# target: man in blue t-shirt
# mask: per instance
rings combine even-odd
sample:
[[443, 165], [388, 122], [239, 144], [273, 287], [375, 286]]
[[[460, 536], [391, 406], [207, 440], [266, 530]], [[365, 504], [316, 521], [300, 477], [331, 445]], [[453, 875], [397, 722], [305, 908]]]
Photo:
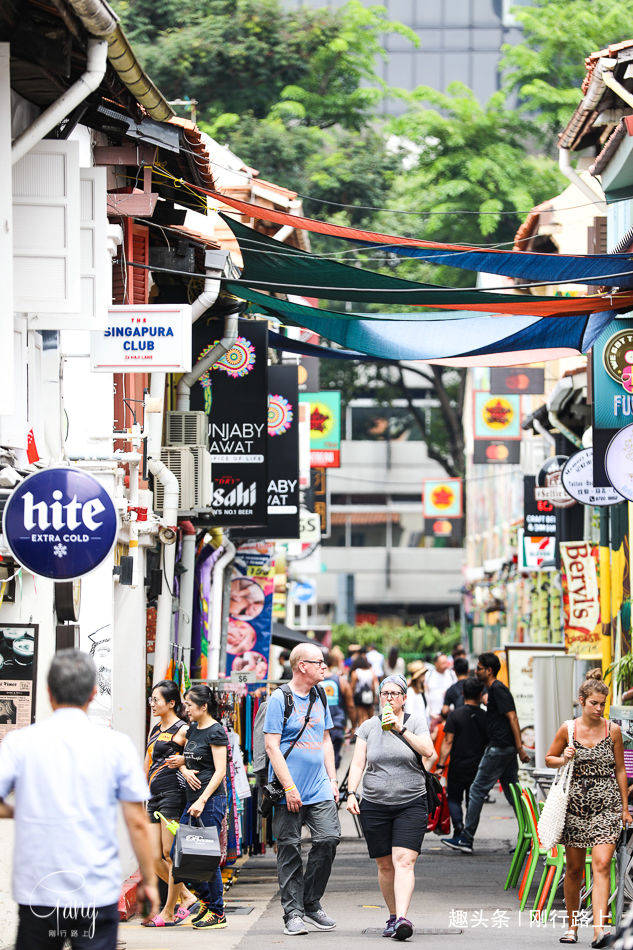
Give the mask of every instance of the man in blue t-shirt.
[[[290, 654], [290, 663], [293, 674], [289, 684], [293, 702], [292, 712], [284, 726], [284, 694], [280, 688], [275, 691], [268, 702], [264, 725], [266, 751], [270, 760], [270, 779], [276, 776], [285, 791], [285, 803], [275, 806], [273, 816], [273, 833], [277, 842], [277, 867], [284, 918], [284, 933], [290, 935], [307, 934], [306, 922], [320, 930], [331, 930], [337, 925], [322, 909], [320, 902], [328, 882], [340, 835], [340, 827], [337, 808], [338, 792], [333, 747], [329, 732], [332, 727], [332, 718], [321, 689], [316, 690], [328, 670], [322, 652], [316, 644], [299, 644]], [[311, 830], [312, 842], [304, 876], [301, 855], [301, 834], [304, 823]], [[308, 723], [286, 759], [284, 755], [304, 726], [309, 711]]]

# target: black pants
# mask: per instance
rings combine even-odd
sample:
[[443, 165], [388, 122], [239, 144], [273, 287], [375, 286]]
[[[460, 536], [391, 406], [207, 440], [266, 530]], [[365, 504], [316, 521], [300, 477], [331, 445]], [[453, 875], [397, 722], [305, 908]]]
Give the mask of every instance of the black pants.
[[459, 836], [463, 830], [464, 826], [464, 816], [462, 808], [462, 803], [465, 797], [465, 804], [468, 809], [470, 787], [474, 778], [476, 773], [461, 775], [457, 773], [452, 773], [449, 768], [447, 776], [446, 791], [450, 815], [453, 826], [453, 831], [455, 836]]
[[61, 950], [67, 939], [74, 950], [116, 950], [119, 916], [117, 903], [89, 910], [85, 913], [79, 913], [73, 909], [51, 907], [19, 905], [19, 922], [15, 950]]

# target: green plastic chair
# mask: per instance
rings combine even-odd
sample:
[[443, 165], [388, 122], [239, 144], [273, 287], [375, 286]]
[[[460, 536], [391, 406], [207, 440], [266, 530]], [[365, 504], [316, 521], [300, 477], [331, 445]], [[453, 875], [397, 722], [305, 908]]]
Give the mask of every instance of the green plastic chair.
[[519, 878], [531, 841], [530, 834], [526, 827], [523, 808], [520, 800], [521, 790], [519, 784], [511, 784], [509, 787], [518, 827], [517, 836], [517, 841], [504, 887], [507, 890], [517, 886]]
[[525, 825], [530, 838], [530, 847], [527, 867], [520, 895], [520, 911], [524, 910], [528, 900], [531, 887], [540, 858], [546, 859], [549, 852], [541, 846], [538, 835], [537, 826], [537, 817], [539, 810], [533, 792], [526, 787], [522, 787], [520, 801], [522, 805]]

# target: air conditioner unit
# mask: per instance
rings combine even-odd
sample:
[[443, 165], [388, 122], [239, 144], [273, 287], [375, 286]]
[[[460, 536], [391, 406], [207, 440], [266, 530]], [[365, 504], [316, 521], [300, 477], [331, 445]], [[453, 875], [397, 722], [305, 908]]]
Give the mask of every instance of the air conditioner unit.
[[[191, 511], [194, 507], [194, 494], [195, 470], [194, 457], [188, 447], [178, 448], [161, 448], [161, 460], [171, 472], [175, 473], [179, 486], [179, 511]], [[164, 504], [164, 488], [155, 477], [154, 480], [154, 510], [162, 513]]]
[[194, 460], [194, 501], [193, 508], [198, 509], [209, 509], [211, 505], [212, 491], [212, 466], [211, 455], [205, 446], [197, 445], [188, 446]]
[[170, 446], [201, 445], [205, 447], [208, 443], [208, 417], [203, 411], [168, 411], [167, 415], [166, 436], [166, 444]]

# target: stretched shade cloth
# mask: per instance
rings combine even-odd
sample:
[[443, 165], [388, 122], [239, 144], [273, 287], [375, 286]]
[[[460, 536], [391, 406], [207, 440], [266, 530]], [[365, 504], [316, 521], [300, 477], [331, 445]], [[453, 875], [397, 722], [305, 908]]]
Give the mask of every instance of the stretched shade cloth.
[[265, 208], [191, 184], [192, 188], [210, 196], [250, 217], [296, 228], [314, 233], [320, 233], [362, 243], [386, 245], [396, 253], [403, 254], [411, 248], [424, 252], [415, 254], [433, 263], [531, 280], [537, 280], [549, 283], [560, 283], [566, 280], [586, 284], [633, 285], [633, 254], [603, 255], [562, 255], [480, 248], [401, 237], [328, 223], [305, 217]]
[[[597, 312], [611, 306], [611, 298], [598, 295], [587, 297], [558, 297], [511, 293], [494, 293], [475, 289], [449, 288], [397, 278], [319, 257], [276, 241], [226, 216], [221, 215], [239, 242], [244, 265], [240, 280], [232, 283], [276, 293], [311, 296], [323, 299], [356, 302], [447, 307], [486, 312], [528, 314], [551, 316], [567, 313]], [[626, 294], [622, 306], [633, 306], [633, 294]], [[426, 314], [412, 315], [410, 319], [428, 319]]]
[[341, 321], [337, 313], [272, 298], [249, 290], [249, 299], [255, 308], [271, 314], [286, 322], [309, 329], [347, 349], [387, 360], [420, 360], [457, 365], [512, 365], [518, 362], [537, 362], [586, 351], [600, 332], [614, 316], [613, 311], [586, 317], [539, 318], [528, 316], [509, 316], [502, 320], [478, 316], [466, 316], [457, 322], [440, 320], [412, 324], [409, 320], [399, 321], [391, 313], [387, 322], [360, 319]]

